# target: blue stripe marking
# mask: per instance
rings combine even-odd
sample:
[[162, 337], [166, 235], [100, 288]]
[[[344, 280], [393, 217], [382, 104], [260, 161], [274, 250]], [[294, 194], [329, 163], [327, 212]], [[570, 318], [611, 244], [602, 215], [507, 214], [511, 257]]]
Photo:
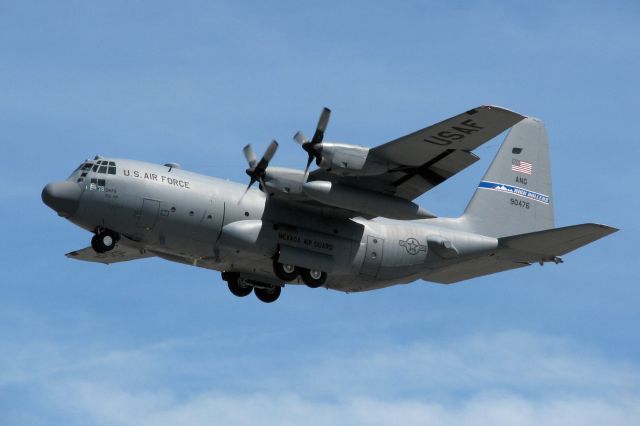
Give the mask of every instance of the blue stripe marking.
[[477, 188], [488, 189], [508, 193], [526, 198], [543, 203], [544, 204], [549, 204], [549, 196], [547, 195], [531, 191], [526, 189], [504, 184], [487, 181], [482, 181]]

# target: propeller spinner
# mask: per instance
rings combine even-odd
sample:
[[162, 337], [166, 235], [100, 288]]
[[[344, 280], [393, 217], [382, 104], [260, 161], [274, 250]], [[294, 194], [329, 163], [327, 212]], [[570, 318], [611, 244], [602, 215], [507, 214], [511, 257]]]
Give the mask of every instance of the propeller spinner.
[[304, 134], [299, 130], [294, 136], [294, 140], [301, 145], [304, 150], [308, 153], [308, 160], [305, 169], [305, 174], [308, 170], [311, 163], [315, 158], [318, 165], [322, 160], [322, 146], [321, 144], [323, 140], [325, 131], [328, 124], [331, 112], [329, 108], [324, 107], [321, 114], [314, 134], [312, 139], [308, 140]]

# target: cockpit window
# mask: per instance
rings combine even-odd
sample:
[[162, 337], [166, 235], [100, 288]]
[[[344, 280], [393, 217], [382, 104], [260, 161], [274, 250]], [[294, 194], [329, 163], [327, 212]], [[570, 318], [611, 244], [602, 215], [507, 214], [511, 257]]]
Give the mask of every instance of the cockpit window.
[[[95, 172], [102, 174], [107, 174], [116, 175], [116, 163], [112, 161], [102, 160], [98, 160], [92, 169], [94, 173]], [[91, 167], [91, 164], [88, 165]]]
[[79, 170], [84, 170], [82, 171], [89, 170], [93, 164], [91, 163], [87, 163], [85, 162], [78, 166], [74, 171], [75, 172], [77, 172]]

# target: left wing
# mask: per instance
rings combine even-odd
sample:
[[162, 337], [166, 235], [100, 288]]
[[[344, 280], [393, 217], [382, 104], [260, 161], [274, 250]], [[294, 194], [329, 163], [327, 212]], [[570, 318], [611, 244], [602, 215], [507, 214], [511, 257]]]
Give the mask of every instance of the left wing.
[[91, 247], [87, 247], [80, 250], [70, 252], [66, 254], [68, 258], [92, 262], [107, 264], [122, 262], [144, 258], [153, 257], [154, 255], [144, 250], [127, 246], [119, 243], [114, 249], [105, 253], [96, 253]]

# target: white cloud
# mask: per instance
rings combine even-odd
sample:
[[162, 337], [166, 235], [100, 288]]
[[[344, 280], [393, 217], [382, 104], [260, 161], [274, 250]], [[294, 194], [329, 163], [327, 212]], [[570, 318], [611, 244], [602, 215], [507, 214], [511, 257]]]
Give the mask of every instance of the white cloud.
[[164, 391], [135, 393], [84, 383], [71, 383], [58, 390], [57, 400], [86, 424], [131, 425], [201, 425], [222, 424], [245, 425], [386, 425], [391, 424], [414, 425], [493, 425], [497, 424], [528, 425], [624, 425], [632, 424], [640, 418], [640, 400], [638, 396], [618, 398], [580, 398], [572, 397], [544, 399], [540, 401], [529, 400], [512, 394], [480, 394], [456, 403], [443, 403], [413, 400], [384, 400], [376, 398], [350, 396], [347, 389], [340, 401], [331, 402], [308, 399], [299, 394], [266, 394], [226, 395], [215, 392], [206, 392], [181, 401]]
[[50, 350], [57, 360], [42, 361], [47, 368], [39, 368], [37, 360], [31, 367], [34, 374], [20, 374], [13, 369], [13, 381], [1, 383], [0, 388], [20, 389], [32, 398], [32, 412], [44, 419], [52, 417], [63, 418], [66, 424], [126, 425], [295, 424], [323, 425], [348, 424], [371, 425], [384, 424], [423, 425], [510, 424], [514, 425], [629, 424], [640, 419], [640, 372], [637, 366], [608, 358], [585, 347], [554, 337], [512, 331], [499, 333], [477, 334], [444, 342], [437, 340], [402, 343], [373, 344], [356, 348], [332, 343], [324, 348], [291, 346], [290, 355], [273, 359], [268, 353], [242, 354], [237, 351], [246, 344], [216, 346], [217, 338], [199, 337], [160, 343], [138, 348], [91, 355], [76, 348]]

